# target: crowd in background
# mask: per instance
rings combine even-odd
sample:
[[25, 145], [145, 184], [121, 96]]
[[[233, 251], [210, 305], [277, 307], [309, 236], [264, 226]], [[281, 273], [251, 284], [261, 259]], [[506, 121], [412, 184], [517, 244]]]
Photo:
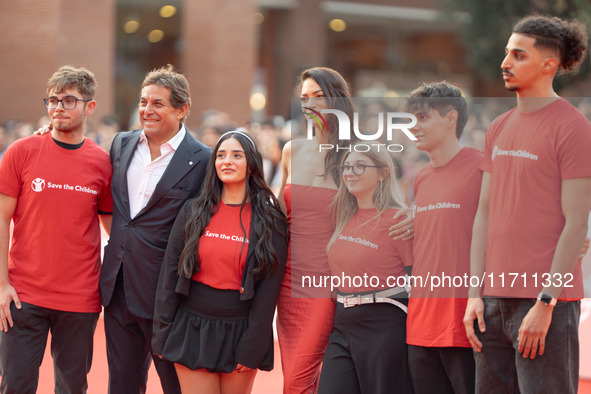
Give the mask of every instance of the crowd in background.
[[[210, 109], [199, 115], [199, 126], [189, 130], [194, 137], [212, 148], [223, 133], [241, 127], [254, 137], [257, 142], [264, 160], [265, 177], [272, 190], [277, 194], [281, 180], [281, 153], [285, 143], [294, 138], [305, 138], [305, 129], [302, 124], [303, 118], [296, 113], [291, 120], [278, 115], [269, 117], [263, 121], [242, 125], [233, 120], [230, 114], [220, 110]], [[471, 100], [470, 115], [460, 142], [466, 146], [484, 150], [485, 133], [490, 123], [494, 118], [514, 105], [513, 98], [480, 98]], [[395, 133], [393, 141], [387, 143], [401, 144], [404, 148], [401, 152], [391, 153], [397, 167], [398, 182], [407, 204], [411, 204], [414, 199], [412, 188], [414, 178], [417, 172], [430, 161], [427, 154], [416, 149], [413, 143], [402, 133]], [[42, 116], [36, 124], [15, 120], [10, 120], [0, 125], [0, 159], [8, 146], [17, 139], [31, 135], [36, 129], [48, 124], [48, 116]], [[108, 151], [112, 140], [118, 131], [142, 127], [138, 125], [125, 128], [115, 115], [107, 115], [100, 119], [96, 128], [88, 124], [86, 136], [94, 141]], [[377, 128], [376, 121], [378, 112], [392, 111], [389, 99], [370, 99], [362, 98], [363, 109], [360, 129], [372, 134]], [[591, 120], [591, 98], [577, 98], [571, 100], [587, 118]]]

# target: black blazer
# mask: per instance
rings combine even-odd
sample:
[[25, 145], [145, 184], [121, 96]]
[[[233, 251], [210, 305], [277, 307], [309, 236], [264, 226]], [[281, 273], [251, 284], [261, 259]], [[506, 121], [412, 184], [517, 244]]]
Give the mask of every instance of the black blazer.
[[110, 155], [113, 168], [112, 189], [114, 204], [112, 224], [109, 243], [105, 246], [103, 264], [100, 276], [100, 285], [102, 302], [105, 307], [110, 303], [119, 270], [123, 268], [124, 290], [129, 311], [139, 318], [153, 318], [156, 286], [171, 228], [180, 209], [186, 200], [193, 197], [199, 192], [206, 170], [206, 165], [211, 155], [211, 149], [199, 142], [188, 132], [173, 156], [146, 206], [132, 220], [130, 216], [130, 208], [127, 178], [127, 171], [139, 141], [141, 129], [128, 132], [121, 132], [116, 135], [111, 146]]
[[[249, 247], [256, 244], [258, 239], [251, 228], [245, 266], [242, 279], [242, 287], [244, 291], [241, 295], [241, 300], [252, 299], [248, 319], [248, 327], [241, 337], [235, 353], [235, 361], [250, 368], [257, 368], [263, 360], [267, 352], [273, 345], [272, 323], [286, 265], [288, 240], [287, 226], [276, 225], [273, 229], [272, 243], [278, 258], [277, 270], [270, 276], [257, 281], [251, 271], [255, 263], [254, 248]], [[152, 347], [153, 354], [161, 354], [171, 329], [179, 304], [184, 297], [188, 296], [192, 280], [178, 275], [178, 265], [181, 253], [184, 247], [184, 241], [185, 225], [189, 217], [191, 201], [188, 201], [181, 210], [173, 227], [171, 233], [158, 283], [153, 330]], [[284, 236], [276, 229], [284, 227]]]

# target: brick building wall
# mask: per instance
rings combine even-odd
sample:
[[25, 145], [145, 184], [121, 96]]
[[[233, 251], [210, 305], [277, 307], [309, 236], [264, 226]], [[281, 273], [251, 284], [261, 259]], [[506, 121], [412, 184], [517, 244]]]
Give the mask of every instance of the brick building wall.
[[266, 18], [261, 30], [262, 38], [261, 63], [267, 74], [268, 107], [266, 111], [268, 115], [280, 114], [287, 117], [291, 117], [291, 100], [294, 95], [299, 96], [299, 76], [303, 70], [311, 67], [328, 65], [327, 37], [328, 33], [325, 17], [321, 8], [322, 0], [300, 1], [297, 8], [289, 9], [271, 9], [266, 12]]
[[35, 0], [20, 0], [18, 1], [3, 1], [0, 16], [0, 83], [0, 123], [15, 119], [36, 123], [38, 119], [46, 113], [41, 100], [45, 95], [45, 86], [48, 79], [61, 65], [69, 64], [77, 67], [84, 66], [94, 72], [98, 83], [96, 98], [98, 104], [97, 109], [89, 121], [97, 123], [101, 116], [112, 112], [114, 99], [113, 92], [114, 68], [115, 0], [80, 0], [76, 1], [56, 0], [49, 1]]
[[217, 109], [228, 113], [232, 119], [241, 124], [247, 121], [250, 115], [250, 107], [249, 100], [255, 72], [256, 54], [256, 28], [254, 15], [257, 9], [255, 0], [218, 0], [214, 1], [185, 1], [182, 24], [183, 28], [182, 69], [190, 83], [192, 99], [191, 117], [187, 120], [190, 127], [199, 125], [199, 116], [204, 110]]

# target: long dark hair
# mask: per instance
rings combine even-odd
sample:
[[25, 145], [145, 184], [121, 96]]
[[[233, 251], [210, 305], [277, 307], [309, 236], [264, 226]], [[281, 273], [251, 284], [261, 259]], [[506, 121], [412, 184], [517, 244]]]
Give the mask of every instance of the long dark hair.
[[[215, 164], [216, 156], [222, 142], [230, 138], [234, 138], [241, 144], [245, 154], [247, 165], [245, 195], [240, 208], [240, 219], [246, 202], [251, 204], [251, 232], [256, 240], [256, 244], [249, 244], [253, 249], [256, 263], [252, 270], [257, 279], [272, 275], [278, 265], [278, 257], [272, 243], [274, 229], [287, 237], [287, 223], [284, 215], [280, 209], [278, 201], [264, 180], [262, 158], [252, 139], [238, 132], [228, 132], [219, 139], [212, 153], [201, 190], [197, 197], [192, 201], [190, 215], [185, 226], [185, 245], [179, 260], [178, 275], [188, 278], [201, 271], [198, 251], [200, 238], [203, 234], [213, 215], [218, 211], [222, 196], [223, 184], [217, 175]], [[241, 221], [241, 226], [244, 233], [244, 239], [250, 238]]]
[[[316, 82], [321, 88], [327, 100], [327, 107], [331, 109], [336, 109], [345, 113], [352, 122], [354, 110], [352, 100], [351, 88], [341, 74], [331, 68], [323, 67], [315, 67], [303, 71], [300, 77], [300, 82], [303, 83], [306, 79], [310, 78]], [[345, 149], [332, 149], [327, 151], [324, 165], [325, 175], [331, 175], [336, 185], [340, 185], [340, 175], [338, 169], [343, 154]], [[329, 143], [335, 146], [344, 146], [352, 144], [357, 140], [354, 135], [350, 141], [340, 141], [338, 134], [338, 123], [335, 116], [326, 116], [329, 131]]]

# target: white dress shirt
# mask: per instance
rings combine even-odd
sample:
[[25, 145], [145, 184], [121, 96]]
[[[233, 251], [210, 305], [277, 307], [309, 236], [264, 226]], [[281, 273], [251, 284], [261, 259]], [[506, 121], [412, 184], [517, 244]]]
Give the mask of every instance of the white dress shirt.
[[127, 173], [127, 178], [130, 206], [130, 214], [132, 219], [144, 208], [151, 197], [158, 183], [187, 132], [184, 124], [178, 133], [160, 147], [160, 156], [152, 162], [147, 138], [143, 130], [141, 133], [139, 141], [129, 166]]

